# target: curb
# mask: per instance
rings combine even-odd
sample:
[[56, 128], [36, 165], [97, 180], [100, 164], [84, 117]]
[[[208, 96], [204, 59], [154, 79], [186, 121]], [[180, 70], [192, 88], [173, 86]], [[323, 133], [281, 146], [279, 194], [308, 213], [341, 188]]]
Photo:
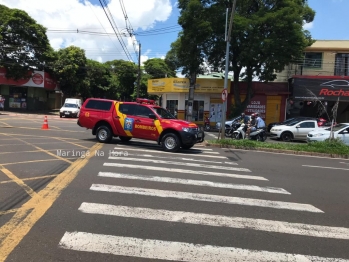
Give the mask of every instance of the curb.
[[330, 154], [314, 152], [299, 151], [287, 150], [276, 149], [262, 148], [254, 148], [242, 147], [238, 147], [231, 145], [212, 144], [208, 144], [205, 140], [204, 146], [208, 147], [223, 148], [227, 148], [238, 149], [254, 151], [270, 152], [275, 153], [283, 153], [297, 155], [312, 156], [323, 157], [334, 158], [349, 159], [349, 155], [344, 155]]

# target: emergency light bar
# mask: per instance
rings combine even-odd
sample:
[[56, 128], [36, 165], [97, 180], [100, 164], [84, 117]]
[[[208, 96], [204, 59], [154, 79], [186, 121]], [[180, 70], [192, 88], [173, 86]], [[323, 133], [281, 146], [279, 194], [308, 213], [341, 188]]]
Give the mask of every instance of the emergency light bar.
[[137, 98], [136, 101], [138, 103], [143, 104], [141, 103], [146, 104], [155, 104], [155, 101], [153, 100], [151, 100], [143, 98]]

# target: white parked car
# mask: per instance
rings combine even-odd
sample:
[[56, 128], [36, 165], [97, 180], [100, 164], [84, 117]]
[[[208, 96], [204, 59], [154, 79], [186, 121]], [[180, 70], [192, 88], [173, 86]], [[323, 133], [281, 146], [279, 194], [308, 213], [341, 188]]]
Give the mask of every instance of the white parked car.
[[[342, 123], [335, 125], [332, 130], [334, 131], [334, 138], [337, 138], [341, 140], [346, 144], [349, 145], [349, 123]], [[319, 141], [323, 141], [329, 138], [331, 133], [331, 128], [324, 128], [326, 129], [322, 129], [315, 131], [309, 132], [307, 136], [307, 141], [310, 142]]]
[[319, 129], [323, 129], [318, 126], [318, 124], [316, 120], [306, 120], [294, 119], [296, 120], [292, 121], [285, 125], [275, 126], [270, 130], [270, 136], [273, 137], [280, 139], [287, 142], [293, 140], [307, 140], [307, 136], [309, 132]]
[[62, 118], [63, 116], [68, 117], [79, 117], [80, 110], [80, 106], [78, 104], [72, 103], [65, 103], [61, 109], [60, 110], [60, 117]]

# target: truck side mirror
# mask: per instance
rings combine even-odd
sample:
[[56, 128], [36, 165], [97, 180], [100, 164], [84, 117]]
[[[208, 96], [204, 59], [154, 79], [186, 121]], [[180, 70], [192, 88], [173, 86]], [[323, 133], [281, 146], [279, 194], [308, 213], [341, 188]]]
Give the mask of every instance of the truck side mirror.
[[155, 120], [156, 119], [157, 119], [156, 115], [151, 113], [147, 116], [150, 116], [148, 117]]

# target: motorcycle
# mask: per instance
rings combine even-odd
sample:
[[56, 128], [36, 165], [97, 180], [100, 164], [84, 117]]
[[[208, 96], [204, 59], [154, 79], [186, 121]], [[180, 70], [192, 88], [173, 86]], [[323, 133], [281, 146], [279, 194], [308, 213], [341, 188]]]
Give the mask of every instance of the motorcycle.
[[207, 116], [204, 121], [204, 130], [206, 131], [210, 131], [211, 127], [210, 124], [210, 120]]
[[[253, 140], [264, 142], [267, 138], [266, 129], [264, 128], [258, 128], [258, 129], [250, 133], [248, 139]], [[236, 139], [245, 139], [246, 137], [246, 132], [247, 128], [245, 128], [245, 124], [241, 124], [241, 125], [237, 130], [233, 132], [233, 138]]]
[[228, 128], [226, 125], [225, 132], [225, 137], [233, 137], [233, 132], [237, 130], [240, 127], [241, 123], [237, 122], [232, 122], [230, 126]]

